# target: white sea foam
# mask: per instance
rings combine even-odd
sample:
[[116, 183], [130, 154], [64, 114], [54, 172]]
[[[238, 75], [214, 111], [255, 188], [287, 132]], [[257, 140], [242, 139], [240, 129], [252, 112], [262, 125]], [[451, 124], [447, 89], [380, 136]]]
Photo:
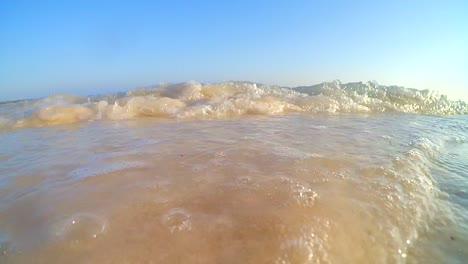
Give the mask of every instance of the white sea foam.
[[247, 82], [232, 82], [208, 84], [193, 82], [171, 85], [165, 84], [149, 88], [131, 90], [124, 94], [114, 94], [84, 98], [71, 95], [56, 95], [30, 102], [26, 106], [22, 103], [23, 117], [4, 115], [0, 121], [0, 127], [7, 128], [17, 128], [74, 123], [92, 120], [107, 119], [116, 120], [150, 116], [155, 117], [175, 119], [196, 119], [237, 117], [245, 115], [274, 115], [292, 113], [314, 114], [319, 113], [369, 113], [396, 112], [441, 115], [468, 114], [468, 105], [460, 101], [449, 101], [446, 96], [427, 90], [418, 90], [395, 86], [380, 86], [376, 82], [343, 84], [338, 81], [319, 84], [314, 86], [290, 88], [258, 84]]

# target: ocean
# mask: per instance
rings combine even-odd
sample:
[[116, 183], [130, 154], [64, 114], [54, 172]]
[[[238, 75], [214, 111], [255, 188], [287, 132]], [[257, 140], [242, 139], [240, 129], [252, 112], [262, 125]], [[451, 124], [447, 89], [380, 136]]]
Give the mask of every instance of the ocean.
[[85, 97], [66, 95], [55, 95], [41, 99], [0, 103], [0, 263], [468, 263], [468, 105], [432, 91], [380, 85], [375, 82], [344, 84], [336, 81], [307, 87], [280, 87], [246, 82], [165, 84], [113, 94]]

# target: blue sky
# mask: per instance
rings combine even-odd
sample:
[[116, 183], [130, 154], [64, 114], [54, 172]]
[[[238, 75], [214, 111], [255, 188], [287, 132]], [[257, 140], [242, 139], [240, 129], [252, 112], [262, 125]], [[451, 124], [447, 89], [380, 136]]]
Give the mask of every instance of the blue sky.
[[0, 100], [39, 97], [55, 93], [96, 94], [167, 82], [194, 80], [209, 82], [232, 80], [243, 80], [291, 86], [312, 84], [339, 79], [344, 82], [375, 80], [382, 84], [394, 84], [421, 89], [436, 89], [455, 99], [468, 99], [468, 1], [311, 1], [133, 1], [18, 1], [0, 1]]

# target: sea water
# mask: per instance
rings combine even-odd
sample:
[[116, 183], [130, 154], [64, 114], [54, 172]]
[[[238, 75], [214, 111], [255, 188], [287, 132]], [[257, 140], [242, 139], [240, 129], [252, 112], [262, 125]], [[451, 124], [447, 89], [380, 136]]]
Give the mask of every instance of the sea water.
[[125, 93], [86, 97], [57, 95], [41, 99], [0, 103], [0, 263], [466, 263], [468, 259], [468, 107], [464, 102], [454, 102], [437, 93], [369, 83], [325, 83], [317, 86], [289, 88], [242, 82], [207, 84], [191, 82], [133, 90]]

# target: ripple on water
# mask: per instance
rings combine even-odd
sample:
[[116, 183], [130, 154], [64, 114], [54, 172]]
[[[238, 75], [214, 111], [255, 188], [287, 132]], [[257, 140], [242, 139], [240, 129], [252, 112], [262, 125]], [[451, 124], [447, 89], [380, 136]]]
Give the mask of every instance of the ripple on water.
[[328, 235], [327, 234], [329, 227], [329, 223], [318, 219], [314, 219], [314, 229], [311, 226], [305, 225], [300, 228], [295, 236], [293, 235], [284, 239], [280, 245], [279, 255], [275, 262], [279, 264], [294, 263], [331, 263], [327, 253], [329, 249]]
[[285, 158], [295, 159], [296, 160], [301, 160], [309, 158], [318, 158], [322, 157], [322, 155], [315, 153], [311, 153], [299, 150], [294, 148], [282, 146], [277, 146], [273, 148], [273, 153], [278, 156]]
[[308, 207], [314, 206], [314, 205], [319, 198], [319, 197], [318, 193], [313, 190], [305, 185], [299, 182], [298, 182], [286, 177], [282, 177], [281, 179], [284, 184], [287, 184], [290, 190], [292, 197], [292, 198], [297, 204], [301, 206]]
[[81, 167], [74, 170], [69, 173], [68, 176], [73, 179], [82, 179], [118, 171], [133, 168], [138, 168], [144, 166], [143, 162], [131, 161], [122, 161], [117, 163], [107, 163], [105, 162], [88, 164], [87, 166]]
[[173, 209], [172, 209], [162, 216], [161, 221], [162, 224], [168, 228], [171, 233], [186, 231], [190, 231], [192, 227], [191, 215], [185, 210], [180, 208], [175, 208]]
[[79, 241], [96, 238], [100, 235], [104, 234], [106, 230], [108, 225], [107, 220], [97, 215], [90, 213], [78, 213], [73, 215], [64, 221], [60, 222], [55, 229], [55, 234], [56, 238], [60, 239]]

